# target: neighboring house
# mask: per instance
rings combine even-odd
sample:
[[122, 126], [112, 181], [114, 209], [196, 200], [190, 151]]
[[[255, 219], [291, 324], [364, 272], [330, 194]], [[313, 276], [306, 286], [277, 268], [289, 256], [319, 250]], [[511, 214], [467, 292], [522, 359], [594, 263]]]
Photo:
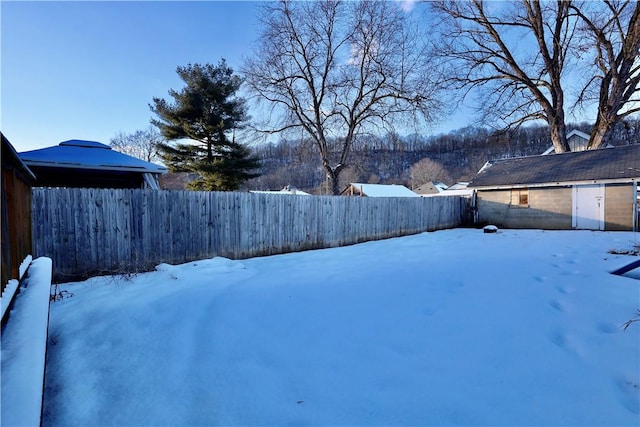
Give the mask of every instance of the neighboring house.
[[3, 291], [9, 279], [20, 279], [21, 274], [20, 267], [24, 260], [31, 254], [32, 245], [31, 211], [32, 207], [31, 188], [37, 179], [32, 171], [22, 162], [12, 145], [4, 135], [0, 133], [2, 146], [2, 198], [1, 202], [2, 216], [1, 245], [2, 249], [1, 274], [1, 286]]
[[295, 195], [299, 195], [308, 196], [311, 194], [298, 189], [293, 186], [289, 185], [280, 190], [266, 190], [262, 191], [258, 190], [251, 190], [248, 192], [256, 194], [276, 194]]
[[[578, 130], [573, 130], [567, 134], [566, 138], [571, 152], [586, 151], [587, 147], [590, 137], [591, 136], [587, 134]], [[545, 155], [548, 154], [555, 153], [555, 149], [553, 145], [541, 154]]]
[[467, 188], [469, 182], [457, 182], [449, 187], [445, 190], [435, 195], [436, 196], [459, 196], [469, 198], [473, 195], [473, 190]]
[[437, 181], [432, 181], [418, 187], [413, 190], [416, 194], [422, 195], [437, 194], [447, 189], [447, 185], [441, 182]]
[[622, 230], [637, 230], [638, 202], [638, 181], [640, 177], [640, 144], [603, 149], [506, 159], [487, 163], [467, 187], [476, 191], [478, 219], [480, 223], [489, 223], [508, 228]]
[[[452, 196], [459, 196], [469, 198], [473, 195], [473, 190], [467, 188], [469, 182], [458, 182], [445, 188], [438, 192], [429, 194], [419, 193], [421, 197], [429, 197]], [[418, 192], [417, 189], [414, 191]]]
[[342, 191], [340, 195], [347, 196], [378, 197], [420, 197], [419, 195], [402, 185], [365, 184], [363, 183], [352, 183]]
[[167, 167], [147, 162], [113, 150], [108, 146], [99, 142], [78, 140], [70, 140], [61, 143], [57, 146], [19, 153], [20, 157], [24, 162], [35, 174], [37, 178], [35, 186], [46, 187], [119, 188], [145, 188], [160, 189], [158, 182], [158, 176], [167, 172]]
[[464, 190], [468, 188], [469, 182], [463, 181], [459, 182], [457, 182], [454, 184], [448, 187], [447, 190], [451, 191], [452, 190]]

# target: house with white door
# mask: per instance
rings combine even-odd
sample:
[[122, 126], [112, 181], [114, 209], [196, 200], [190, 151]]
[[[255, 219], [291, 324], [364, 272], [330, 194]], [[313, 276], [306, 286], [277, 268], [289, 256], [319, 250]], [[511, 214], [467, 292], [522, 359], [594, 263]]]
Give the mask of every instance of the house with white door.
[[506, 228], [621, 230], [638, 231], [638, 182], [640, 178], [640, 144], [602, 149], [506, 159], [488, 162], [467, 187], [475, 192], [478, 223], [483, 224], [493, 224]]

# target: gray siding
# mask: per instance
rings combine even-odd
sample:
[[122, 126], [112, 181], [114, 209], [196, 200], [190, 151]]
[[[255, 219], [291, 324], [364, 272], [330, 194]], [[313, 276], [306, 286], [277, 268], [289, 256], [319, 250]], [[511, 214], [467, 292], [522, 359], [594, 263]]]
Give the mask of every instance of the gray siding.
[[[517, 190], [478, 190], [477, 197], [477, 204], [479, 221], [483, 224], [491, 223], [504, 228], [572, 229], [572, 205], [573, 191], [571, 187], [553, 187], [529, 188], [529, 205], [520, 207], [517, 203]], [[605, 185], [605, 231], [629, 231], [634, 229], [634, 184], [611, 184]]]
[[551, 187], [549, 188], [529, 188], [529, 204], [525, 206], [519, 206], [513, 196], [514, 190], [494, 190], [478, 191], [477, 204], [480, 223], [490, 223], [505, 228], [530, 228], [553, 229], [572, 229], [572, 189], [568, 187]]
[[605, 186], [605, 230], [615, 231], [628, 230], [632, 230], [634, 223], [634, 189], [633, 185], [627, 184], [613, 184]]

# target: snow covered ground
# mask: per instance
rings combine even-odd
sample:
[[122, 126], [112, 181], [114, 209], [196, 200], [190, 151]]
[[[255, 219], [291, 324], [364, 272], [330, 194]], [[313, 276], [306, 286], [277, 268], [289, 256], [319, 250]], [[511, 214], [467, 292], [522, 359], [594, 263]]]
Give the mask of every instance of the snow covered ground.
[[636, 426], [640, 425], [640, 321], [623, 331], [620, 326], [640, 308], [640, 280], [607, 273], [638, 258], [609, 254], [609, 250], [629, 250], [640, 243], [639, 233], [574, 231], [503, 230], [493, 235], [470, 229], [452, 229], [346, 247], [235, 261], [217, 258], [174, 266], [162, 265], [154, 272], [132, 278], [102, 277], [61, 286], [74, 296], [51, 304], [44, 425], [72, 426], [113, 425], [127, 426], [198, 425], [350, 425]]
[[[1, 345], [1, 391], [0, 400], [2, 407], [0, 418], [0, 426], [36, 426], [40, 424], [40, 415], [43, 399], [42, 395], [45, 366], [45, 355], [47, 344], [47, 335], [48, 313], [52, 272], [52, 260], [44, 257], [31, 261], [30, 255], [27, 262], [20, 267], [20, 277], [28, 269], [28, 274], [25, 280], [15, 287], [20, 289], [14, 299], [6, 325], [2, 330]], [[11, 298], [3, 299], [3, 304], [9, 305]]]

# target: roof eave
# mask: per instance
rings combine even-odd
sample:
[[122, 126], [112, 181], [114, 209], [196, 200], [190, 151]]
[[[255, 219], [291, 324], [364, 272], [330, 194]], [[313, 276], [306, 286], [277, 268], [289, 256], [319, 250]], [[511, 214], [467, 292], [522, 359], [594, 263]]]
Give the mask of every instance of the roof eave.
[[163, 168], [159, 168], [159, 170], [152, 170], [142, 167], [110, 165], [85, 165], [77, 163], [71, 163], [51, 162], [28, 160], [24, 160], [24, 162], [27, 166], [38, 167], [50, 167], [87, 170], [102, 170], [121, 171], [145, 173], [162, 174], [167, 173], [169, 169]]
[[22, 160], [17, 152], [13, 146], [7, 138], [0, 131], [0, 135], [3, 143], [9, 150], [10, 154], [13, 158], [13, 159], [19, 166], [29, 179], [34, 183], [37, 179], [34, 173], [29, 168], [27, 164]]
[[563, 181], [559, 182], [531, 183], [508, 184], [498, 185], [476, 186], [470, 186], [467, 188], [479, 191], [486, 190], [501, 190], [517, 188], [528, 188], [551, 187], [562, 187], [578, 185], [608, 184], [631, 183], [640, 181], [640, 177], [634, 177], [632, 178], [599, 179], [591, 180]]

